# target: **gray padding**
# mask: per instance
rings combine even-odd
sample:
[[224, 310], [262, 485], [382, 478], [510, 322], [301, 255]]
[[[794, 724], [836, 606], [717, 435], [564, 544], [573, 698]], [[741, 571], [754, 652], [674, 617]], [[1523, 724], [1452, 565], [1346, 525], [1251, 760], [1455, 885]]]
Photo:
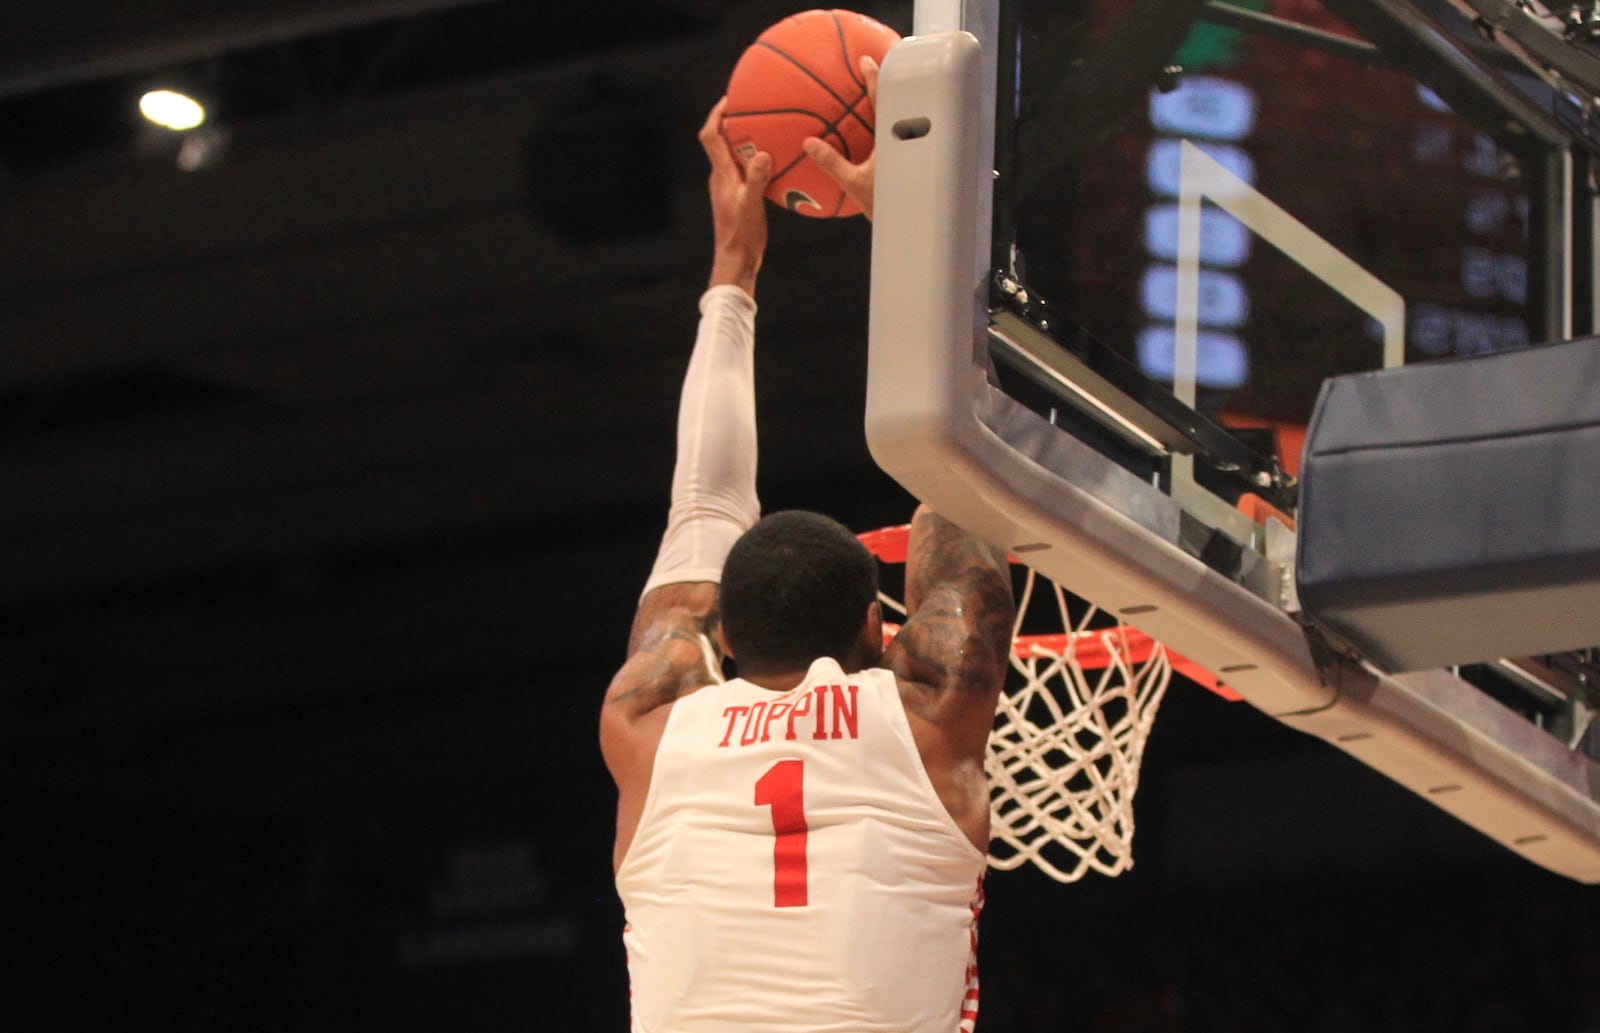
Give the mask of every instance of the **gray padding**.
[[1324, 383], [1309, 427], [1301, 474], [1296, 588], [1306, 615], [1390, 673], [1586, 647], [1600, 643], [1600, 338], [1334, 378]]

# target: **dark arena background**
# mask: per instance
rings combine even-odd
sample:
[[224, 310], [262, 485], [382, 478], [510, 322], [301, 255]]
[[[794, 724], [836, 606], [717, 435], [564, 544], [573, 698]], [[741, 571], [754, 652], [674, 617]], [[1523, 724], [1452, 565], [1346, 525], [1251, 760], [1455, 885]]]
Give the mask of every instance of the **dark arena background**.
[[[619, 907], [610, 884], [611, 788], [597, 752], [595, 718], [665, 519], [676, 397], [710, 257], [704, 162], [694, 135], [742, 48], [765, 26], [804, 5], [703, 0], [170, 0], [142, 5], [85, 4], [0, 11], [0, 1029], [21, 1033], [134, 1029], [383, 1033], [626, 1030], [628, 1010]], [[991, 874], [982, 943], [982, 1033], [1193, 1031], [1431, 1033], [1600, 1032], [1600, 896], [1520, 859], [1331, 748], [1176, 679], [1144, 760], [1133, 872], [1062, 886], [1030, 871]], [[871, 463], [863, 438], [869, 225], [805, 220], [774, 210], [760, 298], [758, 377], [764, 506], [821, 508], [860, 530], [906, 520], [914, 503]], [[1103, 336], [1136, 357], [1145, 142], [1113, 142], [1057, 195], [1029, 183], [1031, 204], [1061, 206], [1071, 247], [1035, 241], [1038, 277]], [[1261, 175], [1288, 207], [1295, 176], [1442, 189], [1419, 171], [1452, 148], [1413, 94], [1336, 73], [1289, 108], [1265, 104], [1264, 132], [1311, 141], [1307, 167], [1263, 144]], [[1480, 238], [1410, 240], [1429, 261], [1412, 291], [1437, 294], [1418, 345], [1446, 355], [1528, 340], [1515, 183]], [[210, 99], [208, 126], [181, 136], [140, 126], [137, 96], [171, 83]], [[1189, 47], [1232, 54], [1268, 99], [1286, 68], [1215, 37]], [[1060, 60], [1117, 7], [1061, 21]], [[861, 2], [857, 8], [908, 32], [910, 2]], [[1455, 228], [1393, 226], [1375, 212], [1381, 247]], [[1071, 207], [1087, 182], [1107, 222], [1089, 225]], [[1485, 287], [1463, 293], [1455, 264], [1464, 253]], [[1381, 151], [1419, 164], [1363, 167], [1360, 156]], [[1278, 12], [1330, 24], [1313, 3]], [[1271, 273], [1253, 287], [1273, 319]]]

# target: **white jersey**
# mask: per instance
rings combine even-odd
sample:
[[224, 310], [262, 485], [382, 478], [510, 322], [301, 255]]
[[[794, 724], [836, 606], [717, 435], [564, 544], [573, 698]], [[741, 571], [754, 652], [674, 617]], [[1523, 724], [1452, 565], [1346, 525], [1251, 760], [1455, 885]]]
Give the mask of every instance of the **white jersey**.
[[939, 800], [921, 762], [892, 672], [878, 668], [847, 675], [835, 660], [819, 658], [798, 687], [780, 695], [742, 680], [708, 686], [675, 702], [662, 736], [641, 821], [616, 877], [628, 924], [625, 931], [634, 1033], [950, 1033], [970, 1028], [976, 1011], [976, 929], [985, 861]]

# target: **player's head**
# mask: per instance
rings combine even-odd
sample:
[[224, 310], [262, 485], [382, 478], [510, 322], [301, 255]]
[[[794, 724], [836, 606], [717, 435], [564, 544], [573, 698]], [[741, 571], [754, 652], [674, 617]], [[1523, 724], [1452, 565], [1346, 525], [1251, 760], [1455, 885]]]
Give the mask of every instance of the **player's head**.
[[762, 519], [735, 542], [724, 564], [720, 600], [724, 634], [743, 674], [779, 673], [805, 669], [817, 657], [832, 656], [847, 665], [868, 666], [881, 657], [881, 633], [877, 627], [877, 562], [848, 528], [819, 513], [781, 510]]

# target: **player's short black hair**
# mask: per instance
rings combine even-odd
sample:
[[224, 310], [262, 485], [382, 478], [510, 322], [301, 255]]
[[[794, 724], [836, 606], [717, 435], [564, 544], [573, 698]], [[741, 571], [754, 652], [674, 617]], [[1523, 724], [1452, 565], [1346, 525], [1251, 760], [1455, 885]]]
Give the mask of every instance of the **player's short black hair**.
[[843, 660], [855, 650], [869, 605], [878, 598], [878, 562], [848, 528], [829, 517], [809, 511], [789, 510], [768, 514], [736, 541], [724, 564], [720, 603], [725, 637], [742, 671], [757, 673], [801, 669], [823, 655]]

